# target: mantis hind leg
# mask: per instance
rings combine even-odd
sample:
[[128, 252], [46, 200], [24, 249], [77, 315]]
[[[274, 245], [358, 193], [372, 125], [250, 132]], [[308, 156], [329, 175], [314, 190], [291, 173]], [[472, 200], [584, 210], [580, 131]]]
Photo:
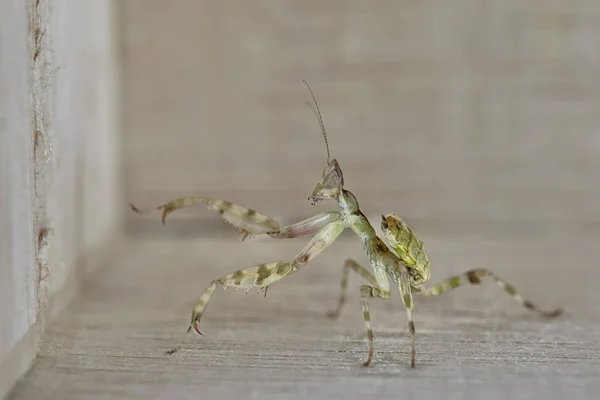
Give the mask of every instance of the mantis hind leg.
[[484, 268], [469, 270], [461, 274], [449, 278], [439, 283], [423, 289], [415, 293], [420, 295], [429, 296], [434, 296], [439, 295], [445, 292], [459, 287], [465, 284], [480, 284], [483, 277], [490, 277], [509, 295], [523, 306], [529, 310], [536, 312], [545, 317], [557, 317], [564, 311], [560, 308], [552, 310], [542, 310], [532, 302], [522, 297], [513, 286], [505, 281], [489, 270]]

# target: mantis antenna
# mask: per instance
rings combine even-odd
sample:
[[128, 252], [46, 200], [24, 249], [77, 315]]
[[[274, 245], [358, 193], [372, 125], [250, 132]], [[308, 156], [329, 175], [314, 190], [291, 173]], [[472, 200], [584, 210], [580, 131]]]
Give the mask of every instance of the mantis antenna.
[[326, 134], [325, 128], [322, 116], [315, 96], [311, 88], [307, 82], [307, 81], [303, 79], [304, 84], [306, 85], [310, 92], [314, 102], [316, 109], [319, 123], [322, 131], [326, 146], [327, 152], [327, 161], [329, 164], [330, 158], [330, 152], [328, 144], [328, 140]]

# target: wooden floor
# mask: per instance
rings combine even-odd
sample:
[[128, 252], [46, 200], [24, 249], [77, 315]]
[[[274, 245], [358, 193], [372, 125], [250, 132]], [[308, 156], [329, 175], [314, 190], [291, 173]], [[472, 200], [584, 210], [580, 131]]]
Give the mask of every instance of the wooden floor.
[[165, 228], [144, 230], [151, 225], [142, 220], [126, 244], [111, 257], [114, 261], [91, 277], [81, 298], [49, 328], [40, 356], [31, 370], [12, 392], [10, 399], [163, 399], [270, 398], [419, 399], [593, 399], [600, 393], [600, 269], [596, 260], [600, 231], [568, 240], [554, 235], [516, 233], [481, 236], [475, 233], [425, 235], [435, 281], [475, 266], [491, 267], [541, 307], [564, 306], [567, 314], [549, 322], [521, 308], [492, 283], [462, 288], [438, 298], [418, 298], [414, 315], [417, 333], [417, 369], [409, 369], [409, 346], [405, 314], [396, 292], [391, 301], [371, 301], [376, 350], [372, 367], [360, 368], [367, 354], [367, 342], [359, 302], [359, 277], [351, 276], [349, 301], [338, 321], [327, 319], [324, 313], [336, 304], [342, 263], [347, 256], [366, 262], [359, 244], [352, 235], [345, 235], [304, 270], [269, 289], [266, 299], [260, 294], [218, 290], [201, 323], [203, 336], [189, 335], [180, 352], [168, 357], [163, 353], [177, 344], [184, 334], [194, 299], [211, 280], [227, 272], [261, 262], [289, 259], [305, 244], [302, 239], [276, 241], [260, 238], [240, 243], [233, 233], [222, 233], [212, 240], [201, 233], [185, 231], [191, 225], [175, 221]]

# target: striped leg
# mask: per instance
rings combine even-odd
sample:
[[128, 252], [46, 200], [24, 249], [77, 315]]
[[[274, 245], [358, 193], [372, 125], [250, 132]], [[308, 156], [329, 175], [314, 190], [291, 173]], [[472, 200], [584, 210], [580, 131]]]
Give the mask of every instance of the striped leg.
[[331, 222], [321, 229], [318, 233], [314, 235], [304, 248], [295, 257], [292, 262], [292, 271], [295, 272], [300, 268], [311, 260], [332, 244], [336, 240], [346, 227], [344, 220], [338, 220]]
[[[266, 288], [288, 275], [295, 272], [319, 254], [334, 242], [344, 229], [345, 225], [344, 221], [338, 220], [328, 224], [320, 230], [298, 254], [291, 262], [286, 262], [280, 261], [254, 266], [231, 273], [213, 281], [204, 291], [195, 303], [192, 311], [190, 324], [187, 330], [188, 334], [193, 329], [201, 336], [198, 325], [203, 314], [206, 309], [215, 290], [219, 286], [226, 290], [229, 287], [250, 289], [254, 287], [261, 288]], [[172, 354], [179, 350], [181, 344], [175, 348], [166, 352], [166, 354]]]
[[[322, 213], [298, 222], [280, 229], [279, 224], [272, 218], [256, 211], [252, 209], [223, 200], [213, 200], [208, 198], [195, 196], [176, 199], [155, 208], [155, 210], [163, 210], [162, 217], [162, 223], [165, 224], [167, 216], [178, 209], [194, 206], [200, 204], [206, 205], [209, 210], [219, 215], [237, 231], [242, 236], [242, 240], [255, 235], [266, 234], [276, 239], [293, 238], [316, 233], [326, 225], [341, 218], [341, 214], [336, 211]], [[138, 213], [149, 213], [153, 210], [141, 210], [135, 205], [130, 203], [131, 209]]]
[[369, 342], [369, 352], [367, 360], [363, 364], [364, 367], [370, 365], [374, 352], [374, 338], [372, 329], [370, 321], [370, 313], [368, 307], [368, 298], [377, 297], [383, 299], [390, 299], [390, 290], [383, 290], [367, 285], [362, 285], [360, 288], [361, 297], [363, 314]]
[[554, 317], [558, 316], [563, 312], [560, 308], [550, 311], [541, 310], [529, 300], [525, 299], [517, 292], [515, 288], [487, 269], [473, 269], [462, 274], [451, 277], [439, 283], [417, 292], [418, 294], [428, 296], [434, 296], [439, 295], [447, 291], [458, 287], [466, 283], [477, 284], [481, 284], [481, 278], [489, 276], [511, 296], [526, 308], [536, 312], [546, 317]]
[[[209, 210], [219, 215], [237, 231], [242, 236], [242, 240], [250, 236], [280, 231], [279, 224], [272, 218], [257, 212], [255, 210], [223, 200], [215, 200], [203, 197], [193, 196], [173, 200], [154, 209], [155, 210], [163, 210], [162, 215], [162, 223], [165, 224], [167, 216], [178, 209], [190, 207], [200, 204], [204, 204]], [[154, 210], [140, 210], [135, 204], [129, 203], [131, 209], [138, 213], [148, 213]]]
[[355, 261], [351, 259], [347, 259], [344, 264], [340, 284], [340, 291], [338, 307], [334, 310], [328, 312], [327, 315], [331, 318], [337, 318], [340, 314], [341, 310], [345, 303], [346, 295], [347, 291], [349, 270], [351, 269], [362, 276], [365, 279], [373, 286], [377, 287], [378, 284], [373, 274], [367, 269], [361, 266]]
[[398, 287], [402, 300], [407, 312], [407, 319], [409, 331], [411, 338], [411, 367], [414, 368], [415, 366], [416, 353], [415, 346], [415, 328], [414, 323], [412, 317], [413, 301], [412, 294], [412, 289], [410, 283], [410, 278], [406, 269], [404, 268], [398, 270], [399, 274]]
[[341, 219], [341, 213], [337, 211], [321, 213], [285, 227], [275, 232], [269, 232], [268, 235], [273, 238], [280, 239], [289, 238], [293, 238], [316, 233], [318, 231], [324, 227], [328, 223]]
[[[291, 264], [287, 262], [271, 262], [273, 263], [262, 264], [243, 269], [224, 276], [211, 282], [197, 300], [192, 309], [190, 325], [187, 330], [188, 334], [193, 328], [198, 334], [202, 335], [198, 327], [201, 318], [208, 305], [213, 294], [218, 285], [225, 290], [230, 287], [250, 289], [254, 287], [265, 288], [289, 274], [292, 270]], [[166, 354], [172, 354], [179, 350], [181, 346], [181, 342], [177, 347], [166, 352]]]
[[255, 287], [261, 288], [269, 286], [289, 274], [292, 269], [291, 264], [287, 262], [274, 262], [272, 263], [262, 264], [237, 271], [213, 281], [200, 296], [193, 307], [190, 325], [188, 329], [188, 333], [192, 328], [199, 334], [201, 334], [198, 328], [198, 324], [217, 286], [227, 289], [229, 287], [249, 289]]

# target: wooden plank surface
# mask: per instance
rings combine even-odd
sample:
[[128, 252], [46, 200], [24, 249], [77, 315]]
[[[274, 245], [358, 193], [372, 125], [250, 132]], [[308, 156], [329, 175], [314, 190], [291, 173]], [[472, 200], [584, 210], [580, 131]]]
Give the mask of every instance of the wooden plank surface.
[[435, 229], [421, 229], [432, 260], [433, 282], [475, 266], [491, 267], [541, 307], [564, 306], [567, 314], [549, 322], [521, 308], [491, 282], [459, 289], [438, 298], [417, 298], [414, 314], [417, 332], [417, 369], [409, 369], [409, 344], [404, 311], [396, 292], [390, 301], [371, 301], [376, 350], [372, 367], [360, 368], [368, 350], [358, 296], [359, 277], [351, 276], [348, 304], [337, 322], [325, 317], [325, 312], [336, 304], [342, 263], [349, 256], [364, 264], [366, 259], [356, 238], [347, 234], [303, 270], [271, 288], [266, 296], [218, 289], [202, 321], [203, 337], [191, 334], [178, 354], [166, 356], [162, 353], [177, 344], [185, 330], [193, 301], [210, 281], [227, 272], [257, 263], [291, 258], [305, 244], [302, 239], [279, 241], [260, 238], [240, 243], [234, 233], [212, 232], [197, 230], [182, 234], [190, 225], [175, 219], [165, 228], [138, 220], [139, 228], [121, 248], [115, 250], [110, 263], [89, 280], [82, 297], [49, 328], [40, 357], [26, 377], [14, 390], [10, 399], [138, 398], [142, 399], [193, 398], [279, 398], [412, 399], [435, 398], [593, 399], [600, 389], [600, 299], [597, 292], [600, 273], [595, 261], [600, 235], [598, 231], [583, 235], [565, 230], [563, 237], [526, 233], [483, 235], [477, 230], [438, 234]]

